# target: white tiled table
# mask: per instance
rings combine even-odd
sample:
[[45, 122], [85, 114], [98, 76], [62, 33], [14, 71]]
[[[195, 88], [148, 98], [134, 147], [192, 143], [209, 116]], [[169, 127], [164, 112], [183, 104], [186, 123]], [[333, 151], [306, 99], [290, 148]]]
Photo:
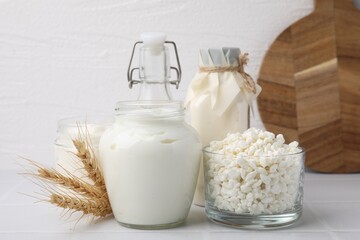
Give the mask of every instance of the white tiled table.
[[274, 239], [278, 240], [287, 239], [312, 239], [337, 240], [360, 239], [360, 174], [337, 175], [306, 173], [305, 188], [305, 203], [303, 216], [299, 222], [291, 228], [268, 231], [255, 231], [234, 229], [213, 224], [206, 218], [203, 208], [193, 206], [185, 225], [173, 229], [154, 231], [135, 230], [122, 227], [113, 219], [107, 219], [96, 224], [79, 223], [74, 231], [74, 222], [70, 222], [59, 217], [62, 211], [46, 203], [34, 203], [35, 200], [19, 193], [32, 193], [36, 189], [34, 184], [13, 172], [0, 171], [0, 238], [5, 240], [16, 239], [26, 240], [31, 239], [41, 240], [66, 239], [84, 239], [88, 240], [97, 239], [125, 239], [129, 240], [134, 239], [138, 240], [145, 239], [165, 239], [169, 240], [176, 239], [224, 239], [228, 240], [237, 239]]

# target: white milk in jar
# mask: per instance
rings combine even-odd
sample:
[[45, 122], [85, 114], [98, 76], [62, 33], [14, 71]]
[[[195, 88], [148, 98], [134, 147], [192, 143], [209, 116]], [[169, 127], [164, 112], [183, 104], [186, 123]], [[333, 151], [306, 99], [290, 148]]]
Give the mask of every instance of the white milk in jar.
[[184, 120], [183, 109], [180, 102], [151, 102], [138, 101], [134, 102], [119, 102], [115, 123], [103, 135], [100, 142], [100, 153], [107, 190], [115, 218], [123, 225], [131, 227], [148, 229], [173, 227], [183, 223], [188, 214], [192, 201], [195, 189], [201, 156], [201, 145], [196, 133]]

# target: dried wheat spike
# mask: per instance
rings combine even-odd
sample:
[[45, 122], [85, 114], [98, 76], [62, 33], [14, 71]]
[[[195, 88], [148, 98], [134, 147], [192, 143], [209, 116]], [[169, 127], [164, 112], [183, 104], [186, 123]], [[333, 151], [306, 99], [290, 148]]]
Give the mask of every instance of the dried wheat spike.
[[49, 198], [49, 202], [58, 206], [65, 209], [71, 209], [71, 210], [83, 212], [85, 214], [92, 214], [93, 216], [102, 218], [112, 213], [111, 206], [107, 203], [107, 199], [100, 198], [86, 199], [64, 195], [62, 194], [52, 193]]
[[39, 177], [47, 181], [58, 184], [72, 190], [73, 191], [77, 193], [83, 194], [84, 196], [93, 197], [104, 197], [105, 194], [106, 196], [106, 192], [104, 193], [103, 189], [100, 188], [92, 185], [88, 183], [73, 175], [68, 176], [70, 177], [65, 176], [57, 171], [52, 169], [48, 169], [43, 167], [41, 167], [37, 169], [37, 173], [33, 176]]
[[87, 141], [84, 141], [81, 137], [77, 139], [72, 140], [74, 145], [77, 150], [76, 156], [80, 159], [83, 164], [85, 170], [88, 174], [89, 178], [94, 181], [95, 185], [102, 186], [104, 186], [104, 179], [99, 167], [98, 162], [98, 161], [90, 144], [87, 144]]

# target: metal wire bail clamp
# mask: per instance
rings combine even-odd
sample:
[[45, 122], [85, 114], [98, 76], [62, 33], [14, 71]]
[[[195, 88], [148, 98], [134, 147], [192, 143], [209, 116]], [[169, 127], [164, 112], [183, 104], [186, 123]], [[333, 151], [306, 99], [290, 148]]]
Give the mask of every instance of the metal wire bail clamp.
[[[169, 44], [173, 46], [176, 58], [177, 63], [177, 67], [171, 66], [170, 65], [170, 69], [174, 70], [176, 72], [177, 78], [174, 80], [170, 80], [169, 83], [173, 85], [176, 85], [176, 89], [178, 89], [181, 81], [182, 72], [181, 69], [180, 62], [177, 49], [175, 42], [171, 41], [165, 41], [165, 44]], [[138, 67], [134, 68], [132, 68], [132, 63], [137, 44], [141, 44], [144, 42], [142, 41], [138, 41], [134, 44], [131, 56], [129, 66], [128, 65], [127, 77], [130, 90], [134, 84], [141, 83], [141, 80], [137, 79], [134, 79], [133, 76], [134, 71], [139, 71], [139, 69]]]

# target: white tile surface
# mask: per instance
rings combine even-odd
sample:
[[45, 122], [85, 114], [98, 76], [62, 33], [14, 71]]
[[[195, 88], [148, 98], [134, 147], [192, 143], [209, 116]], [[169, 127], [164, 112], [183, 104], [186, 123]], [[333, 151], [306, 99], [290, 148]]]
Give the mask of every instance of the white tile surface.
[[224, 239], [228, 240], [237, 239], [273, 239], [282, 240], [311, 239], [320, 240], [324, 239], [335, 240], [353, 240], [360, 239], [360, 174], [336, 175], [306, 173], [305, 192], [305, 201], [303, 215], [297, 224], [288, 228], [269, 231], [256, 231], [242, 230], [216, 225], [207, 219], [203, 208], [193, 206], [185, 225], [177, 228], [164, 230], [148, 231], [130, 229], [120, 226], [112, 217], [95, 224], [90, 224], [85, 221], [78, 223], [74, 229], [75, 222], [60, 217], [62, 211], [46, 203], [34, 204], [34, 200], [17, 192], [32, 194], [37, 188], [33, 183], [11, 172], [0, 171], [0, 240], [22, 239], [26, 240], [33, 239], [39, 240], [52, 239], [84, 239], [88, 240], [97, 239], [165, 239], [169, 240], [178, 239]]
[[335, 231], [334, 236], [338, 238], [336, 239], [349, 240], [355, 240], [360, 239], [360, 228], [358, 231], [350, 232], [336, 232]]
[[13, 191], [10, 191], [14, 188], [16, 188], [16, 186], [22, 184], [20, 183], [10, 183], [0, 182], [0, 204], [2, 200], [3, 199], [8, 195], [11, 193], [13, 193]]
[[24, 177], [20, 174], [14, 171], [6, 171], [2, 170], [4, 171], [0, 171], [0, 182], [8, 182], [6, 183], [13, 182], [18, 182], [25, 179], [24, 178]]
[[30, 181], [23, 180], [20, 181], [22, 182], [16, 183], [13, 182], [9, 183], [0, 183], [1, 187], [1, 184], [10, 185], [14, 186], [14, 188], [12, 189], [1, 198], [0, 199], [0, 204], [5, 205], [32, 205], [35, 203], [42, 204], [46, 204], [44, 203], [39, 201], [41, 190], [37, 187], [35, 183]]
[[230, 232], [224, 233], [216, 233], [210, 232], [207, 239], [215, 240], [216, 239], [237, 240], [241, 239], [252, 240], [282, 240], [303, 239], [329, 240], [333, 239], [329, 233], [325, 232], [305, 232], [283, 233], [279, 233], [274, 231], [268, 232], [270, 231], [262, 232], [245, 232], [241, 231], [243, 232], [231, 233]]
[[[324, 202], [320, 203], [311, 203], [309, 204], [316, 216], [318, 218], [328, 227], [326, 228], [336, 231], [360, 231], [360, 202], [351, 202], [333, 203]], [[360, 240], [360, 234], [359, 237]]]
[[71, 233], [31, 233], [33, 234], [18, 232], [16, 233], [0, 233], [0, 240], [48, 240], [54, 240], [75, 239], [79, 239], [81, 238], [77, 238]]
[[328, 179], [345, 180], [359, 180], [360, 178], [360, 174], [358, 173], [343, 174], [325, 173], [318, 173], [308, 170], [306, 170], [306, 180], [315, 179], [320, 179], [324, 180]]
[[306, 202], [355, 202], [360, 200], [360, 175], [351, 175], [347, 178], [343, 178], [343, 176], [335, 175], [331, 178], [325, 175], [324, 178], [315, 178], [305, 179], [305, 195], [304, 197]]

